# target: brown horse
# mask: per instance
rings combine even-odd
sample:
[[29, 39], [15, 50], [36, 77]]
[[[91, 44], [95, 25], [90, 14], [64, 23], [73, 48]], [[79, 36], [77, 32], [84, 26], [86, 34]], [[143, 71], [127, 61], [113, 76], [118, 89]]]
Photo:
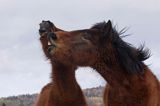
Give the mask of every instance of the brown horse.
[[68, 63], [80, 66], [90, 66], [98, 71], [104, 79], [108, 82], [108, 86], [106, 88], [104, 95], [104, 100], [105, 106], [160, 106], [160, 87], [158, 79], [154, 75], [149, 68], [145, 65], [143, 61], [150, 57], [147, 49], [144, 49], [144, 45], [139, 48], [136, 48], [122, 40], [120, 36], [123, 32], [118, 32], [112, 25], [111, 21], [99, 23], [88, 29], [72, 31], [58, 31], [53, 34], [57, 38], [53, 40], [50, 36], [50, 41], [53, 46], [49, 53], [59, 61], [63, 60], [63, 63], [69, 62]]
[[[49, 53], [50, 48], [52, 48], [52, 45], [49, 45], [48, 38], [49, 40], [48, 36], [53, 36], [52, 33], [52, 32], [61, 31], [63, 30], [57, 28], [49, 21], [43, 21], [40, 25], [40, 29], [39, 31], [41, 36], [40, 39], [42, 46], [44, 52], [47, 58], [50, 60], [52, 68], [52, 79], [51, 83], [47, 84], [42, 90], [39, 96], [39, 99], [36, 106], [86, 106], [86, 102], [81, 89], [77, 82], [76, 83], [75, 75], [75, 71], [77, 67], [71, 64], [66, 62], [65, 64], [60, 61], [64, 61], [63, 60], [59, 61], [56, 60], [56, 57], [51, 56]], [[53, 37], [52, 37], [52, 39], [57, 39]]]

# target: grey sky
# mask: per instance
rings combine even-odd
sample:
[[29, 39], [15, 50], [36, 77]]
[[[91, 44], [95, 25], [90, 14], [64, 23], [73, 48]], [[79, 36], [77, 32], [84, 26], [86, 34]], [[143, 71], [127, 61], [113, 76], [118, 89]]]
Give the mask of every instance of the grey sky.
[[[114, 23], [120, 29], [124, 27], [129, 27], [127, 34], [133, 34], [123, 40], [131, 43], [136, 46], [145, 42], [146, 46], [151, 50], [152, 57], [146, 61], [146, 62], [156, 75], [160, 78], [160, 48], [159, 44], [160, 38], [160, 31], [159, 27], [160, 23], [160, 0], [123, 0], [119, 1], [115, 0], [54, 0], [16, 0], [0, 0], [0, 14], [1, 12], [0, 21], [0, 97], [5, 96], [21, 94], [28, 93], [34, 93], [39, 92], [42, 86], [49, 82], [50, 66], [45, 59], [43, 55], [39, 41], [38, 28], [39, 28], [38, 24], [43, 20], [51, 20], [57, 26], [63, 29], [67, 30], [71, 30], [84, 28], [88, 28], [94, 24], [106, 20], [111, 19]], [[80, 84], [83, 88], [91, 87], [100, 85], [106, 82], [95, 72], [88, 68], [80, 68], [77, 74], [77, 79]]]

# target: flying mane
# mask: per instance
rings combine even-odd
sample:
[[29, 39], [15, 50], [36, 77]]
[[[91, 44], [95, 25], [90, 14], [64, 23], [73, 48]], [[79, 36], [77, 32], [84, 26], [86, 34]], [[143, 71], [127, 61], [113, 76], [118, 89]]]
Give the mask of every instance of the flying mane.
[[[144, 65], [143, 61], [144, 61], [150, 57], [150, 54], [149, 49], [145, 49], [145, 47], [146, 46], [142, 45], [138, 48], [133, 47], [131, 44], [126, 42], [122, 40], [121, 36], [123, 36], [124, 32], [125, 32], [123, 28], [122, 30], [118, 32], [115, 26], [112, 30], [113, 39], [112, 43], [116, 50], [117, 56], [116, 56], [120, 65], [127, 73], [143, 73], [144, 69]], [[91, 29], [96, 29], [101, 30], [105, 27], [106, 23], [107, 22], [100, 22], [102, 23], [98, 23], [91, 27]]]

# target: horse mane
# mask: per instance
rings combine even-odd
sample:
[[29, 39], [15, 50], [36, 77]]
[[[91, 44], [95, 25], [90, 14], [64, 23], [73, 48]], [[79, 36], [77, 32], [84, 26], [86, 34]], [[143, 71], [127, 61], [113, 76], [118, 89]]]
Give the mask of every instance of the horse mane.
[[[144, 65], [143, 61], [149, 58], [150, 57], [150, 53], [149, 49], [145, 48], [145, 46], [143, 45], [141, 45], [137, 48], [136, 48], [129, 43], [126, 42], [122, 40], [122, 37], [125, 37], [124, 33], [126, 32], [125, 28], [119, 31], [117, 31], [116, 27], [112, 27], [112, 33], [111, 31], [112, 40], [112, 42], [111, 40], [113, 46], [112, 46], [115, 50], [115, 55], [118, 60], [118, 62], [125, 72], [126, 70], [126, 72], [131, 74], [138, 73], [143, 73], [145, 65]], [[91, 27], [91, 29], [95, 29], [102, 30], [105, 26], [108, 23], [104, 22], [100, 22], [102, 23], [98, 23]]]

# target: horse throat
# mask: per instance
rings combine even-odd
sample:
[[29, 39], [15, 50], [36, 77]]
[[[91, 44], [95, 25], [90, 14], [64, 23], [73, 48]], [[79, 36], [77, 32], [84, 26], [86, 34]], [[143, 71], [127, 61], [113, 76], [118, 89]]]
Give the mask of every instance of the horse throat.
[[[64, 95], [62, 96], [66, 95], [65, 96], [71, 95], [73, 97], [75, 95], [77, 95], [77, 93], [82, 93], [78, 91], [81, 91], [79, 86], [76, 80], [75, 75], [75, 71], [76, 67], [69, 65], [70, 66], [58, 63], [53, 63], [52, 66], [52, 79], [55, 89], [57, 90], [59, 94], [57, 95]], [[74, 95], [73, 93], [74, 91]]]

